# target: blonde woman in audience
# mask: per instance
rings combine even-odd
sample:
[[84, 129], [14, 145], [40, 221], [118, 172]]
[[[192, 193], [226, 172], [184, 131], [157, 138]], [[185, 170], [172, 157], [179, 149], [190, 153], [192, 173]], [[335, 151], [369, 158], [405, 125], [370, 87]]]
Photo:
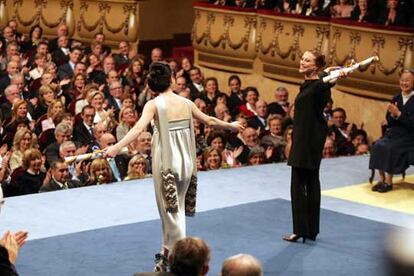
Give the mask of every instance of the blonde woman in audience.
[[33, 134], [29, 129], [25, 128], [20, 128], [16, 133], [13, 140], [13, 144], [12, 153], [9, 162], [9, 166], [11, 171], [15, 170], [16, 168], [21, 167], [23, 163], [22, 158], [23, 160], [23, 153], [28, 149], [33, 147]]
[[49, 129], [55, 128], [55, 121], [57, 117], [58, 116], [64, 112], [64, 105], [60, 100], [54, 99], [49, 105], [47, 113], [47, 117], [44, 120], [40, 121], [40, 130], [41, 132], [45, 131]]
[[88, 95], [91, 91], [95, 91], [99, 90], [99, 89], [98, 85], [94, 84], [89, 84], [87, 85], [86, 85], [82, 92], [82, 94], [78, 96], [78, 99], [75, 105], [75, 115], [76, 115], [82, 112], [83, 107], [89, 104], [88, 100], [87, 99]]
[[88, 186], [91, 185], [95, 185], [106, 184], [114, 182], [114, 178], [109, 164], [107, 160], [103, 158], [99, 158], [94, 160], [93, 160], [90, 166], [90, 169], [89, 178], [86, 185]]
[[95, 91], [90, 91], [87, 96], [87, 100], [90, 104], [92, 106], [95, 108], [95, 112], [94, 122], [95, 124], [99, 122], [104, 122], [108, 125], [108, 129], [113, 129], [109, 127], [112, 123], [113, 126], [113, 120], [114, 112], [112, 109], [106, 110], [104, 108], [104, 104], [105, 98], [103, 93], [98, 90], [93, 90]]
[[137, 154], [133, 156], [129, 162], [128, 167], [127, 175], [124, 180], [128, 180], [137, 179], [148, 177], [150, 176], [148, 173], [148, 160], [140, 154]]
[[34, 109], [34, 113], [35, 119], [39, 119], [42, 115], [46, 114], [49, 106], [52, 102], [52, 101], [56, 99], [56, 91], [53, 89], [55, 88], [52, 84], [46, 85], [42, 85], [39, 89], [39, 102], [35, 108]]
[[137, 113], [133, 108], [129, 107], [123, 107], [120, 112], [119, 115], [119, 124], [116, 129], [116, 136], [118, 141], [120, 141], [128, 132], [135, 124], [137, 121]]

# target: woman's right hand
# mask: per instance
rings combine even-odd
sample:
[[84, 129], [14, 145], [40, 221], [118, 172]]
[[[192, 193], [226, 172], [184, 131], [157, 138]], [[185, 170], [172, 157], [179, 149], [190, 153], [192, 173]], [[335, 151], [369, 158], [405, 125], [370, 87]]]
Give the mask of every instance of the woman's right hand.
[[231, 127], [231, 129], [234, 131], [241, 132], [246, 128], [241, 124], [239, 123], [241, 122], [235, 121], [230, 123]]
[[106, 149], [105, 150], [105, 154], [103, 154], [107, 157], [112, 158], [114, 157], [119, 153], [120, 149], [116, 144], [111, 146]]

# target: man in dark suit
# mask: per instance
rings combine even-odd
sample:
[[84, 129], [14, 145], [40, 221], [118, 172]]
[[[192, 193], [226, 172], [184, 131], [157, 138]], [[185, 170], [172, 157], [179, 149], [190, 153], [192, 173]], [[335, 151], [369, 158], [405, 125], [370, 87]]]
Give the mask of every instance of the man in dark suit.
[[70, 176], [68, 166], [63, 159], [58, 159], [52, 163], [51, 170], [52, 179], [47, 183], [42, 185], [38, 192], [45, 192], [61, 190], [74, 188], [82, 186], [81, 182], [74, 180], [70, 180]]
[[83, 121], [75, 125], [74, 131], [73, 140], [78, 142], [82, 145], [87, 145], [92, 144], [96, 142], [96, 140], [93, 134], [93, 126], [94, 126], [93, 122], [95, 115], [95, 108], [92, 106], [88, 105], [84, 107], [83, 108], [81, 114], [82, 120]]
[[[123, 154], [119, 154], [113, 158], [107, 158], [107, 160], [111, 168], [114, 178], [118, 181], [122, 181], [125, 177], [127, 174], [129, 158], [127, 155]], [[98, 142], [101, 149], [114, 145], [117, 142], [115, 137], [110, 133], [104, 133], [100, 138]]]
[[118, 69], [125, 69], [125, 67], [129, 65], [130, 61], [129, 54], [130, 50], [130, 46], [128, 42], [126, 41], [121, 41], [119, 44], [119, 53], [114, 55], [114, 58], [117, 70]]
[[7, 101], [1, 104], [0, 109], [0, 120], [3, 122], [7, 119], [11, 117], [12, 113], [12, 107], [13, 103], [15, 100], [20, 98], [20, 94], [17, 86], [15, 85], [9, 85], [5, 90], [5, 97]]
[[203, 82], [203, 78], [201, 72], [201, 70], [197, 67], [192, 67], [194, 68], [190, 69], [190, 77], [191, 81], [188, 85], [189, 90], [190, 88], [191, 94], [191, 98], [193, 101], [197, 98], [199, 98], [201, 94], [204, 90]]
[[6, 73], [7, 73], [0, 81], [0, 94], [3, 95], [4, 95], [4, 91], [6, 88], [6, 87], [10, 85], [11, 77], [12, 79], [13, 75], [19, 72], [19, 67], [18, 63], [14, 61], [10, 61], [7, 65], [6, 69]]
[[228, 100], [228, 106], [231, 114], [233, 118], [239, 113], [239, 107], [244, 103], [243, 92], [241, 89], [241, 82], [240, 78], [236, 75], [233, 75], [229, 77], [228, 84], [230, 88], [231, 92], [230, 96]]
[[69, 38], [66, 36], [62, 36], [58, 38], [58, 45], [57, 49], [53, 52], [52, 53], [52, 59], [53, 61], [58, 67], [68, 62], [69, 60], [70, 49], [69, 48]]
[[53, 163], [59, 159], [59, 148], [62, 143], [66, 141], [70, 141], [73, 133], [73, 129], [72, 128], [68, 123], [62, 122], [56, 126], [56, 127], [54, 131], [56, 142], [50, 144], [45, 148], [44, 153], [46, 157], [47, 165], [47, 167], [50, 167]]
[[[112, 56], [108, 56], [104, 58], [103, 63], [103, 71], [101, 70], [94, 70], [87, 75], [89, 75], [89, 79], [98, 84], [101, 85], [106, 83], [107, 73], [108, 75], [110, 71], [115, 70], [115, 62], [113, 57]], [[107, 96], [107, 95], [104, 90], [105, 95]]]
[[267, 128], [267, 120], [268, 112], [267, 103], [263, 100], [258, 100], [255, 105], [257, 115], [254, 116], [249, 119], [248, 124], [249, 126], [254, 128], [256, 129], [260, 129], [260, 135], [264, 134], [264, 133]]
[[346, 111], [342, 108], [339, 107], [332, 110], [332, 120], [333, 124], [330, 128], [330, 131], [334, 133], [334, 137], [337, 148], [337, 155], [348, 155], [352, 154], [354, 149], [351, 140], [351, 138], [357, 130], [356, 124], [346, 122]]
[[268, 113], [271, 114], [278, 114], [284, 117], [288, 112], [289, 110], [289, 104], [288, 100], [289, 94], [288, 90], [284, 87], [278, 87], [275, 92], [275, 99], [276, 101], [269, 104], [268, 107]]
[[[67, 25], [64, 22], [57, 27], [57, 37], [54, 38], [49, 41], [49, 51], [52, 53], [56, 50], [58, 49], [58, 39], [62, 36], [68, 36], [69, 34]], [[68, 42], [71, 43], [71, 41]], [[70, 45], [69, 43], [68, 45]]]
[[[111, 54], [111, 48], [105, 45], [105, 36], [103, 33], [99, 32], [97, 33], [96, 33], [94, 37], [95, 41], [96, 42], [101, 44], [103, 49], [102, 48], [104, 57], [105, 56], [109, 56], [107, 55]], [[85, 54], [88, 55], [92, 53], [92, 50], [90, 46], [89, 46], [85, 48]], [[91, 43], [93, 43], [92, 41]]]
[[115, 111], [115, 118], [118, 118], [119, 113], [122, 107], [122, 103], [121, 98], [123, 94], [123, 88], [120, 82], [118, 81], [111, 80], [111, 83], [109, 83], [109, 91], [110, 95], [108, 98], [108, 106], [109, 108], [113, 108]]
[[58, 68], [58, 78], [61, 80], [66, 79], [70, 79], [74, 76], [74, 72], [75, 66], [80, 60], [81, 59], [82, 51], [80, 48], [73, 48], [70, 53], [69, 56], [69, 61]]

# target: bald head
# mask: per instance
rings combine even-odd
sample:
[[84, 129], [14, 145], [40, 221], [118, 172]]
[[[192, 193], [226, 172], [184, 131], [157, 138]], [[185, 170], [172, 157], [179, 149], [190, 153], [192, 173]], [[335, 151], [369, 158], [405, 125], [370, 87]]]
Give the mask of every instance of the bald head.
[[115, 144], [116, 142], [116, 138], [110, 133], [105, 133], [100, 137], [99, 142], [100, 148], [102, 149]]
[[226, 259], [223, 263], [221, 272], [221, 276], [262, 276], [263, 274], [261, 264], [256, 258], [250, 255], [246, 254], [239, 254]]

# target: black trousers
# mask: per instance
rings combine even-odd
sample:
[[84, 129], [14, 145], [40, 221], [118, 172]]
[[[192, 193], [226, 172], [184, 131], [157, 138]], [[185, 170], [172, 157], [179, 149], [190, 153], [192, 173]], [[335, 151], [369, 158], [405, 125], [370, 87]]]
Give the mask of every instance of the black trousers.
[[291, 199], [293, 223], [293, 233], [300, 236], [309, 235], [315, 235], [319, 233], [320, 209], [321, 191], [319, 177], [319, 169], [314, 170], [295, 167], [292, 167], [291, 186]]

